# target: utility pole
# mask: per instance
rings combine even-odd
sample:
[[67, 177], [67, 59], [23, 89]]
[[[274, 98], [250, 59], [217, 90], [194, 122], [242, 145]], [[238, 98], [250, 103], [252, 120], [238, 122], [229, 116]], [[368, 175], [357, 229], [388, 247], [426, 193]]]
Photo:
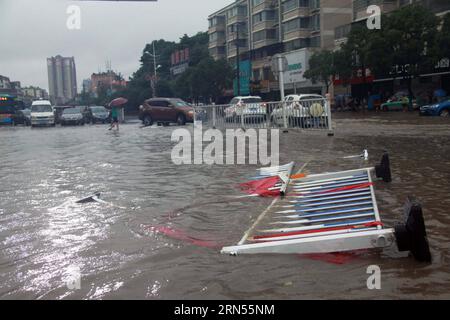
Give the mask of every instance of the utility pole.
[[237, 51], [236, 60], [237, 79], [237, 95], [240, 96], [240, 56], [239, 31], [239, 21], [236, 25], [236, 53]]
[[153, 89], [153, 96], [154, 98], [156, 97], [156, 93], [157, 75], [156, 57], [155, 46], [155, 42], [154, 40], [152, 44], [153, 50], [153, 58], [154, 72]]

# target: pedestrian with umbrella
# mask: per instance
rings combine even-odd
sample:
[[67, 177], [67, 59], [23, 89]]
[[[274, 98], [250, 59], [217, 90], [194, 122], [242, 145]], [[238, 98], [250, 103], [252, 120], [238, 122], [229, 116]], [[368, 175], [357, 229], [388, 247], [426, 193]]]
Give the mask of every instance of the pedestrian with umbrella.
[[110, 128], [107, 130], [111, 130], [115, 127], [116, 127], [118, 132], [119, 128], [119, 123], [118, 119], [119, 109], [123, 108], [128, 101], [127, 99], [120, 97], [111, 101], [108, 106], [111, 110], [111, 117], [112, 119]]

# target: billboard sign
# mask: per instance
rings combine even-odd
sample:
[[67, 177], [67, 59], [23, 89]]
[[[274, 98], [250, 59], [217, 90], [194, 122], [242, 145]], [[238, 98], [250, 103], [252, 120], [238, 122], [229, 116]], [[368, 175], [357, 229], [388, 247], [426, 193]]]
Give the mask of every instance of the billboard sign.
[[284, 55], [287, 61], [287, 68], [284, 72], [284, 80], [285, 84], [301, 83], [308, 80], [304, 78], [304, 74], [307, 69], [308, 63], [307, 65], [308, 59], [308, 53], [307, 49], [297, 50], [298, 51], [288, 53]]
[[236, 76], [233, 82], [234, 96], [241, 95], [249, 95], [250, 93], [250, 81], [252, 73], [251, 62], [250, 60], [239, 61], [239, 71], [240, 73], [239, 78], [240, 86], [240, 90], [238, 90]]

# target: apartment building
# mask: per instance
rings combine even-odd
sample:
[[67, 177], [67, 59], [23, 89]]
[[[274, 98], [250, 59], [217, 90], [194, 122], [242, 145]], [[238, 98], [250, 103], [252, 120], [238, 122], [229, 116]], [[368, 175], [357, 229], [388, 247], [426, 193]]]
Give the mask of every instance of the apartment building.
[[63, 57], [59, 55], [53, 57], [47, 58], [47, 64], [49, 88], [49, 92], [50, 100], [55, 104], [63, 104], [75, 98], [77, 94], [77, 88], [76, 69], [74, 57]]
[[[300, 63], [300, 61], [308, 60], [312, 52], [320, 48], [334, 48], [334, 34], [336, 26], [351, 23], [353, 12], [351, 2], [343, 3], [339, 0], [237, 0], [228, 6], [210, 15], [208, 32], [210, 37], [209, 48], [211, 55], [216, 59], [224, 58], [234, 65], [242, 64], [242, 67], [250, 65], [250, 79], [243, 79], [243, 83], [250, 83], [250, 91], [263, 94], [278, 91], [278, 82], [271, 71], [271, 58], [274, 54], [283, 53], [289, 55], [289, 62], [293, 66], [303, 66], [302, 73], [306, 70], [308, 63]], [[287, 83], [287, 90], [295, 90], [310, 87], [303, 78], [304, 83]]]

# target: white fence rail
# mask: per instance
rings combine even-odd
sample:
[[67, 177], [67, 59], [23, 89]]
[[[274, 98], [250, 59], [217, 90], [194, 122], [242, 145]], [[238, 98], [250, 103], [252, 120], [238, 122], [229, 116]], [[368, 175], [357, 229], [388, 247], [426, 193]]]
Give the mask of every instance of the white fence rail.
[[301, 101], [287, 102], [252, 103], [237, 105], [217, 105], [195, 106], [195, 121], [202, 121], [203, 125], [216, 128], [281, 128], [290, 129], [295, 128], [309, 130], [332, 130], [331, 113], [330, 105], [326, 99], [310, 99]]

